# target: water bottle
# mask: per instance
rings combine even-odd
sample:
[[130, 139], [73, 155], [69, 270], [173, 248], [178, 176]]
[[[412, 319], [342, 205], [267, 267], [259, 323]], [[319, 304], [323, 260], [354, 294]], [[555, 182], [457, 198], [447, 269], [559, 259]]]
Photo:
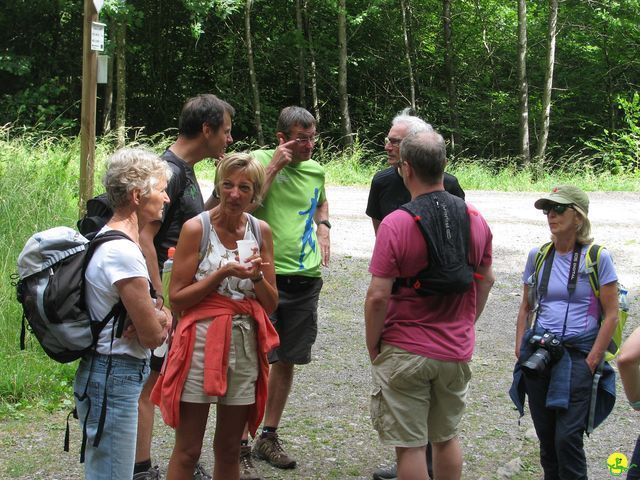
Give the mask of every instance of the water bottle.
[[629, 308], [628, 301], [627, 295], [628, 297], [628, 290], [620, 284], [619, 289], [619, 309], [623, 311], [628, 312]]
[[[164, 298], [164, 305], [170, 310], [169, 285], [170, 281], [174, 255], [175, 251], [175, 247], [170, 247], [167, 254], [168, 256], [167, 260], [164, 262], [162, 272], [162, 294]], [[166, 354], [168, 346], [168, 336], [162, 344], [153, 351], [155, 357], [162, 357]]]
[[173, 264], [173, 259], [175, 251], [175, 247], [170, 247], [167, 253], [168, 259], [163, 263], [162, 276], [162, 292], [164, 299], [164, 305], [169, 309], [171, 309], [170, 303], [169, 290], [169, 286], [171, 277], [171, 273]]

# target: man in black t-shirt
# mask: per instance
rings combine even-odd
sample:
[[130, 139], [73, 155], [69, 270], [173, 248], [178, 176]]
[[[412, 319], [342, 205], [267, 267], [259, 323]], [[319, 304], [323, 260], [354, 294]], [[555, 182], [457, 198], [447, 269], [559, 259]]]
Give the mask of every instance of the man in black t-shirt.
[[[404, 184], [403, 180], [398, 171], [398, 163], [400, 159], [400, 144], [407, 135], [427, 131], [433, 131], [433, 127], [420, 118], [409, 114], [410, 109], [405, 109], [392, 120], [392, 125], [385, 140], [385, 150], [388, 156], [389, 167], [375, 174], [372, 180], [367, 204], [366, 213], [372, 220], [374, 231], [377, 235], [377, 230], [383, 218], [411, 200], [411, 196]], [[464, 200], [465, 194], [456, 177], [445, 172], [443, 181], [445, 190], [450, 193], [459, 197]], [[395, 480], [397, 476], [397, 465], [376, 470], [373, 475], [373, 480]], [[433, 478], [431, 456], [431, 445], [427, 443], [427, 459], [430, 477]]]
[[[161, 271], [167, 256], [168, 248], [176, 246], [183, 223], [204, 211], [203, 198], [193, 168], [195, 164], [207, 158], [220, 159], [224, 155], [226, 147], [233, 142], [231, 135], [232, 118], [235, 112], [232, 106], [212, 94], [202, 94], [189, 99], [184, 105], [180, 116], [177, 139], [162, 155], [173, 172], [166, 191], [171, 203], [165, 206], [163, 220], [147, 224], [140, 233], [140, 244], [145, 257], [151, 281], [156, 292], [162, 292]], [[165, 355], [155, 357], [152, 352], [150, 365], [151, 372], [140, 396], [138, 408], [138, 428], [134, 474], [134, 480], [159, 478], [157, 467], [152, 468], [151, 455], [151, 444], [154, 416], [154, 406], [149, 397], [159, 375]], [[198, 465], [193, 479], [203, 480], [212, 478]]]
[[[408, 134], [433, 130], [431, 126], [418, 117], [406, 114], [405, 110], [393, 119], [391, 128], [385, 140], [385, 150], [388, 155], [389, 167], [375, 174], [372, 180], [367, 205], [366, 214], [371, 217], [375, 233], [383, 218], [390, 213], [411, 200], [410, 195], [403, 182], [398, 172], [397, 164], [399, 160], [400, 143]], [[455, 176], [444, 173], [444, 186], [446, 191], [465, 200], [465, 195]]]

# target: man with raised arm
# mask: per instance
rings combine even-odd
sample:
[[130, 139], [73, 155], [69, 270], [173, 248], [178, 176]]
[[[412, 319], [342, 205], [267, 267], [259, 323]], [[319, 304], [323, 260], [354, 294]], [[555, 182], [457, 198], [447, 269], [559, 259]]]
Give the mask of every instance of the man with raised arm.
[[270, 354], [271, 367], [266, 408], [262, 432], [254, 442], [253, 455], [268, 462], [275, 467], [286, 469], [296, 467], [296, 461], [284, 450], [277, 431], [293, 382], [295, 365], [308, 364], [311, 360], [311, 350], [318, 334], [317, 308], [322, 282], [320, 266], [328, 266], [330, 255], [330, 234], [329, 209], [325, 191], [325, 173], [319, 163], [311, 159], [316, 139], [316, 119], [305, 109], [294, 105], [283, 109], [279, 116], [276, 135], [280, 145], [274, 150], [259, 150], [252, 153], [266, 168], [267, 176], [263, 193], [263, 203], [252, 214], [271, 225], [274, 241], [276, 277], [279, 296], [278, 308], [271, 318], [280, 337], [280, 346]]
[[[423, 480], [428, 477], [425, 456], [427, 441], [433, 444], [433, 467], [435, 479], [461, 479], [462, 453], [457, 434], [457, 428], [464, 410], [466, 393], [471, 374], [468, 366], [475, 343], [474, 325], [483, 310], [493, 281], [491, 235], [488, 225], [477, 210], [444, 190], [443, 179], [446, 156], [444, 138], [433, 130], [408, 135], [401, 141], [398, 168], [413, 201], [408, 205], [417, 215], [400, 208], [387, 215], [378, 226], [376, 241], [369, 270], [372, 276], [365, 303], [366, 344], [372, 364], [373, 388], [371, 400], [372, 422], [383, 444], [395, 447], [398, 460], [397, 478], [401, 480]], [[430, 253], [421, 229], [425, 224], [432, 238], [453, 240], [451, 245], [438, 245], [438, 251], [469, 253], [459, 264], [470, 266], [466, 275], [468, 289], [448, 294], [447, 285], [459, 285], [437, 268], [431, 268], [422, 280], [429, 287], [431, 278], [437, 279], [443, 291], [422, 297], [415, 289], [413, 279], [425, 270], [436, 250]]]

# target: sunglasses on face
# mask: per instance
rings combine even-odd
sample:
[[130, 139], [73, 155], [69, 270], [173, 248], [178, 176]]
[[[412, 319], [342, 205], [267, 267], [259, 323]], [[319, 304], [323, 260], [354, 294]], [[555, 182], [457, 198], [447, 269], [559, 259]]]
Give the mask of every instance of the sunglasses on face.
[[555, 204], [546, 207], [542, 209], [543, 215], [547, 215], [552, 211], [557, 214], [560, 215], [564, 214], [567, 210], [568, 209], [573, 209], [573, 205], [569, 204]]

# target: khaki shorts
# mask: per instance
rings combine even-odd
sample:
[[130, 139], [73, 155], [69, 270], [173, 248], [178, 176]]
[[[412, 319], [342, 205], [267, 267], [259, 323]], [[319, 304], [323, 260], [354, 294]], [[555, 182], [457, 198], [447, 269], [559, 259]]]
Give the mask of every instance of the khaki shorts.
[[255, 320], [246, 316], [237, 316], [232, 321], [232, 339], [229, 351], [229, 365], [227, 375], [227, 394], [223, 397], [209, 396], [204, 393], [204, 347], [207, 330], [212, 320], [208, 319], [197, 322], [196, 327], [196, 339], [189, 373], [184, 386], [181, 401], [193, 403], [218, 403], [226, 405], [250, 405], [255, 403], [255, 388], [258, 375], [258, 363]]
[[447, 441], [457, 435], [457, 428], [465, 409], [465, 398], [471, 376], [470, 368], [466, 362], [449, 362], [432, 359], [414, 354], [383, 342], [381, 352], [372, 364], [373, 389], [371, 396], [371, 415], [373, 426], [377, 431], [382, 443], [389, 446], [410, 448], [424, 446], [428, 441], [435, 443]]

